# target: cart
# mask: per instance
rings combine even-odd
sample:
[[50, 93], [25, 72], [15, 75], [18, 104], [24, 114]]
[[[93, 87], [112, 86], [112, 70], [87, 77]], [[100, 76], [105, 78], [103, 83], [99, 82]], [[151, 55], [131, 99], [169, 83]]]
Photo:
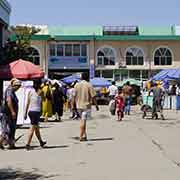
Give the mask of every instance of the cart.
[[143, 119], [147, 116], [151, 116], [152, 118], [152, 114], [153, 100], [153, 96], [152, 96], [145, 94], [142, 96], [143, 105], [142, 103], [141, 110], [143, 113], [142, 117]]
[[156, 113], [153, 115], [152, 111], [153, 107], [153, 96], [146, 94], [144, 94], [143, 97], [143, 105], [141, 106], [141, 110], [143, 113], [142, 117], [143, 119], [147, 116], [149, 115], [153, 120], [153, 118], [158, 119], [158, 114], [157, 112], [160, 112], [160, 116], [162, 120], [165, 120], [163, 113], [164, 98], [162, 98], [161, 103], [161, 105], [157, 107], [157, 109]]

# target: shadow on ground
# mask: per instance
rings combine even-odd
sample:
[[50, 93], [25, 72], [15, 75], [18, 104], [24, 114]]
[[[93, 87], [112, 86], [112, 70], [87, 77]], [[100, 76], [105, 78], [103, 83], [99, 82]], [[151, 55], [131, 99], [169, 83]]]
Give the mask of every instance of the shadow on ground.
[[32, 180], [48, 179], [53, 179], [55, 177], [59, 176], [58, 174], [54, 175], [47, 175], [47, 176], [38, 172], [38, 169], [34, 169], [31, 171], [24, 171], [20, 169], [6, 168], [4, 169], [0, 169], [0, 180], [17, 180], [15, 179], [22, 180], [30, 180], [34, 179]]
[[62, 145], [58, 146], [45, 146], [44, 149], [50, 149], [63, 148], [68, 148], [70, 146], [66, 145]]
[[[90, 139], [87, 139], [87, 141], [113, 141], [115, 139], [113, 138], [94, 138]], [[72, 139], [79, 140], [80, 140], [79, 137], [72, 137]]]

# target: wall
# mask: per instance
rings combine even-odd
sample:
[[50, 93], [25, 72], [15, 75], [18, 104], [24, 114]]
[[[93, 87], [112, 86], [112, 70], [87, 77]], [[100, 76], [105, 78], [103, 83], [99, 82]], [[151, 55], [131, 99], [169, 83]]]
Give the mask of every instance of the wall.
[[[126, 48], [134, 46], [136, 47], [140, 47], [144, 52], [145, 56], [145, 64], [142, 66], [127, 66], [128, 69], [149, 69], [149, 65], [151, 61], [151, 68], [154, 69], [171, 68], [180, 67], [180, 51], [179, 49], [180, 45], [180, 41], [96, 41], [95, 44], [95, 51], [96, 53], [98, 49], [103, 46], [109, 46], [115, 49], [117, 53], [117, 61], [120, 62], [124, 62], [125, 64], [125, 57], [124, 59]], [[173, 60], [173, 64], [170, 66], [154, 66], [153, 55], [155, 49], [160, 46], [166, 46], [172, 50], [174, 56]], [[103, 68], [106, 69], [115, 69], [118, 67], [112, 66], [107, 66]]]

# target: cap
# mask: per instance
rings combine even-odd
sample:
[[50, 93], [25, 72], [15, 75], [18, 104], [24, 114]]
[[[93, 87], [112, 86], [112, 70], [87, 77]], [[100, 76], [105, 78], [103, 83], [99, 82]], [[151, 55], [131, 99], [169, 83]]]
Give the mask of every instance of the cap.
[[15, 78], [14, 77], [11, 81], [11, 85], [14, 86], [21, 86], [21, 81]]

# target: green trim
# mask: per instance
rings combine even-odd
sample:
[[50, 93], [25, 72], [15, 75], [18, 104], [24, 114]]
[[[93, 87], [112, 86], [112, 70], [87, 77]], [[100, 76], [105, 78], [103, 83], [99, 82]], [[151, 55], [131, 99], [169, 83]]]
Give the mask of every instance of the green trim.
[[54, 36], [53, 39], [55, 40], [70, 41], [83, 41], [81, 40], [88, 41], [92, 40], [97, 36], [92, 36], [90, 35], [88, 36]]
[[[32, 35], [31, 38], [31, 40], [50, 40], [51, 38], [51, 36], [49, 35]], [[16, 35], [11, 35], [10, 38], [11, 41], [16, 41], [17, 39]]]
[[51, 38], [51, 36], [49, 35], [32, 35], [31, 40], [50, 40]]
[[150, 40], [148, 41], [154, 40], [152, 41], [159, 40], [180, 40], [180, 36], [175, 35], [165, 36], [141, 36], [127, 35], [129, 36], [125, 35], [106, 35], [102, 36], [97, 36], [96, 35], [95, 40], [100, 41], [130, 41], [128, 40], [137, 41], [141, 41], [148, 40], [146, 41]]

